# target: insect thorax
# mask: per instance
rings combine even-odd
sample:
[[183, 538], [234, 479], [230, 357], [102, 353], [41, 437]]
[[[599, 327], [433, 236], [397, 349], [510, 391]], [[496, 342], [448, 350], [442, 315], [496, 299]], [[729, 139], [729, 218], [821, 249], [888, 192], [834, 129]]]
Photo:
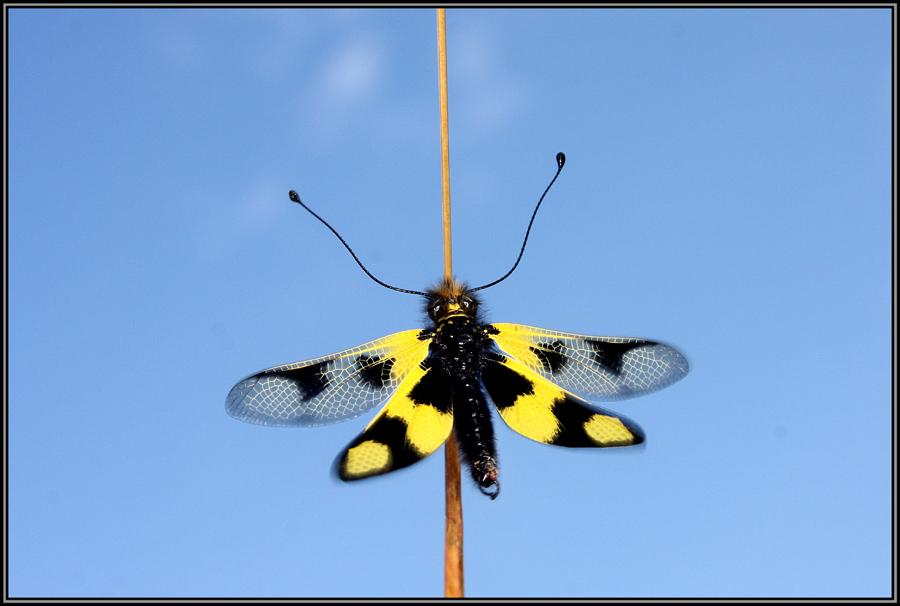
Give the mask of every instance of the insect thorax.
[[433, 354], [440, 362], [442, 370], [451, 376], [451, 382], [456, 380], [470, 377], [479, 378], [485, 361], [485, 356], [490, 350], [492, 343], [491, 339], [487, 337], [487, 329], [479, 325], [472, 317], [460, 314], [448, 317], [440, 321], [435, 330], [433, 341]]

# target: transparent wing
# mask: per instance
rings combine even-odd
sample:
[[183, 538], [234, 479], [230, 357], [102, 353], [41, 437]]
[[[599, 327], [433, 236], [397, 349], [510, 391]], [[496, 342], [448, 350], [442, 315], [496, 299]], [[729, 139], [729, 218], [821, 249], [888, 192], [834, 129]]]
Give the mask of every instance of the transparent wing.
[[664, 388], [683, 378], [689, 371], [688, 361], [679, 351], [665, 344], [636, 338], [612, 338], [573, 334], [514, 324], [491, 324], [500, 334], [490, 335], [501, 349], [529, 369], [566, 389], [595, 400], [612, 401], [639, 396]]
[[357, 417], [384, 401], [427, 356], [431, 340], [423, 330], [411, 330], [390, 335], [336, 354], [267, 369], [245, 378], [232, 388], [226, 400], [226, 411], [235, 418], [252, 423], [277, 426], [315, 426], [331, 424]]

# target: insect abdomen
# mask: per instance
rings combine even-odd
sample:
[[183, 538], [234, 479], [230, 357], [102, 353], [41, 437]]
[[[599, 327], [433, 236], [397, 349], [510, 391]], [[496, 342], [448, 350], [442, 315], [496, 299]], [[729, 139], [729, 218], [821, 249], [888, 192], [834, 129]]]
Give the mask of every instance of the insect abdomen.
[[441, 362], [441, 366], [450, 378], [455, 435], [462, 457], [469, 466], [471, 475], [483, 493], [495, 499], [499, 492], [497, 458], [491, 414], [480, 380], [481, 372], [490, 343], [483, 330], [470, 315], [461, 314], [442, 319], [439, 324], [435, 341], [436, 356]]
[[[469, 466], [472, 477], [483, 493], [495, 499], [499, 492], [497, 459], [492, 420], [490, 410], [478, 379], [473, 376], [454, 382], [452, 393], [453, 415], [456, 440], [463, 458]], [[496, 485], [496, 490], [490, 490]]]

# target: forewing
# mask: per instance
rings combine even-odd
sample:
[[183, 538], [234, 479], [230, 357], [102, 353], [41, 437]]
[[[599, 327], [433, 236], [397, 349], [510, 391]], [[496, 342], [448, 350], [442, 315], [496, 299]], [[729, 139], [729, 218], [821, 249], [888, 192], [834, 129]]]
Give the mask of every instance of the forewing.
[[333, 355], [271, 368], [245, 378], [233, 387], [226, 400], [226, 410], [233, 417], [252, 423], [277, 426], [315, 426], [331, 424], [357, 417], [384, 401], [427, 356], [430, 340], [423, 330], [411, 330], [393, 334]]
[[453, 425], [449, 378], [445, 373], [433, 370], [430, 359], [419, 365], [407, 376], [382, 410], [365, 429], [341, 454], [337, 460], [338, 475], [345, 481], [357, 480], [390, 472], [410, 465], [433, 453], [448, 437]]
[[644, 438], [643, 430], [631, 420], [614, 412], [590, 404], [558, 386], [511, 358], [498, 354], [491, 354], [482, 372], [483, 385], [506, 423], [516, 432], [538, 442], [567, 447], [609, 447], [628, 446], [642, 443]]
[[688, 361], [679, 351], [665, 344], [636, 338], [612, 338], [573, 334], [514, 324], [492, 324], [500, 333], [491, 336], [500, 348], [532, 371], [569, 390], [592, 399], [611, 401], [639, 396], [664, 388], [683, 378], [689, 371]]

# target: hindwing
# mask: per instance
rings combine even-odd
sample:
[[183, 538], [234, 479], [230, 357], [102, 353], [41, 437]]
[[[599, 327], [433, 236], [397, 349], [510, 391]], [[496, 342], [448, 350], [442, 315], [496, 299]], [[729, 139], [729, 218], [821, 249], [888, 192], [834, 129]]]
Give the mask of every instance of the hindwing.
[[482, 383], [504, 421], [515, 431], [528, 438], [543, 443], [568, 447], [613, 447], [639, 444], [644, 441], [644, 432], [636, 423], [621, 415], [588, 403], [543, 377], [516, 360], [499, 354], [490, 354], [489, 359], [482, 371]]
[[390, 472], [410, 465], [433, 453], [449, 437], [453, 424], [450, 377], [445, 373], [434, 369], [434, 360], [429, 357], [408, 374], [382, 410], [356, 439], [342, 452], [337, 461], [338, 474], [344, 481], [361, 479]]
[[688, 360], [679, 352], [666, 344], [635, 338], [612, 338], [573, 334], [514, 324], [492, 324], [498, 333], [489, 335], [505, 353], [519, 361], [527, 369], [567, 389], [584, 396], [601, 401], [612, 401], [644, 395], [671, 385], [685, 376], [689, 370]]
[[232, 388], [226, 400], [226, 411], [233, 417], [252, 423], [279, 426], [315, 426], [331, 424], [357, 417], [381, 403], [416, 370], [428, 354], [430, 341], [429, 332], [424, 330], [410, 330], [387, 336], [336, 354], [267, 369], [245, 378]]

